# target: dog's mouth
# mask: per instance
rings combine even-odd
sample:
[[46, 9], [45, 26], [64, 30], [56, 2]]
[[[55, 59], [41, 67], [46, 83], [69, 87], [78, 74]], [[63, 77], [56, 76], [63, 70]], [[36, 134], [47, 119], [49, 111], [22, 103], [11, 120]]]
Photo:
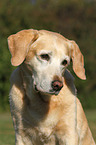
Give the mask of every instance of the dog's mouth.
[[36, 85], [34, 85], [34, 90], [39, 93], [39, 92], [42, 93], [49, 95], [58, 95], [60, 91], [56, 91], [52, 90], [52, 89], [48, 91], [49, 92], [42, 90], [44, 89], [38, 89]]

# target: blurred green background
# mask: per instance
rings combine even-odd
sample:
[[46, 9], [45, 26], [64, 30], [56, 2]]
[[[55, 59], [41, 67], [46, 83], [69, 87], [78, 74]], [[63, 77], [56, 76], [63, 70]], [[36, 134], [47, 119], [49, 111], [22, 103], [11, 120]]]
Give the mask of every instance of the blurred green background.
[[74, 40], [76, 41], [80, 48], [84, 56], [85, 60], [85, 65], [87, 80], [85, 81], [80, 80], [74, 73], [72, 69], [71, 70], [71, 71], [75, 78], [75, 81], [76, 87], [78, 91], [78, 96], [80, 99], [84, 108], [88, 108], [92, 109], [96, 108], [96, 1], [94, 0], [40, 0], [0, 0], [0, 110], [5, 110], [5, 111], [9, 109], [9, 100], [8, 96], [10, 85], [9, 81], [10, 75], [12, 71], [16, 67], [12, 67], [10, 61], [11, 56], [9, 50], [8, 51], [7, 40], [8, 36], [17, 32], [23, 29], [27, 29], [31, 28], [36, 29], [45, 29], [53, 31], [60, 33], [69, 39]]
[[[11, 58], [10, 51], [9, 53], [7, 41], [8, 36], [17, 32], [23, 29], [31, 29], [29, 28], [38, 29], [44, 29], [57, 32], [63, 35], [67, 38], [73, 40], [75, 40], [79, 46], [84, 56], [85, 60], [85, 65], [87, 80], [85, 81], [80, 80], [74, 73], [71, 66], [68, 68], [72, 71], [71, 72], [75, 78], [75, 84], [78, 91], [78, 98], [80, 99], [85, 111], [87, 108], [86, 114], [88, 121], [94, 137], [96, 141], [96, 0], [0, 0], [0, 113], [0, 145], [9, 145], [14, 144], [14, 131], [12, 125], [12, 121], [9, 113], [9, 94], [10, 84], [9, 79], [12, 72], [12, 71], [16, 68], [11, 66], [10, 58]], [[3, 113], [6, 112], [8, 113]]]

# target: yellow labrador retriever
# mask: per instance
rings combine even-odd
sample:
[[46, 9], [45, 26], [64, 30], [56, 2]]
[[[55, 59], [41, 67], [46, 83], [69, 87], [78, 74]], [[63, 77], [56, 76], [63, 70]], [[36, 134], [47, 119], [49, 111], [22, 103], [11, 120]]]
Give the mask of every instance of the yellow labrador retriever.
[[66, 68], [70, 63], [70, 57], [73, 62], [73, 69], [78, 77], [84, 80], [86, 79], [84, 67], [84, 63], [83, 56], [80, 51], [78, 45], [73, 41], [67, 39], [61, 35], [57, 33], [51, 32], [44, 30], [37, 31], [37, 30], [30, 29], [28, 30], [24, 30], [17, 33], [13, 35], [9, 36], [8, 41], [9, 49], [11, 53], [12, 57], [11, 62], [13, 66], [19, 66], [12, 74], [11, 79], [10, 102], [11, 110], [15, 131], [16, 141], [16, 145], [96, 145], [92, 137], [86, 118], [79, 100], [76, 97], [76, 90], [74, 84], [74, 79], [70, 73]]

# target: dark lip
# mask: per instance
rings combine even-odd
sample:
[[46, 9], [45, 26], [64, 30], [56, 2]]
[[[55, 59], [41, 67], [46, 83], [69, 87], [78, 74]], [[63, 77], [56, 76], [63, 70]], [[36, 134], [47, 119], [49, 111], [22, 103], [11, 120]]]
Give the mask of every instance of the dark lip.
[[34, 87], [34, 88], [36, 92], [40, 92], [39, 91], [36, 86], [35, 84]]
[[38, 90], [36, 85], [35, 84], [34, 89], [37, 93], [38, 92], [44, 93], [52, 95], [58, 95], [60, 91], [57, 91], [49, 90], [49, 92], [43, 92]]
[[50, 91], [49, 93], [53, 95], [58, 95], [60, 91]]

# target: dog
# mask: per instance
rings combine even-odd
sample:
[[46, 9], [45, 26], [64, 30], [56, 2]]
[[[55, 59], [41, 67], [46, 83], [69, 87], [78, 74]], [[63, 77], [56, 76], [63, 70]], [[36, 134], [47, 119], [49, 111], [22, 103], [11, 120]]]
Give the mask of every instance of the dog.
[[84, 61], [83, 56], [78, 46], [75, 41], [67, 39], [61, 35], [55, 32], [51, 32], [46, 30], [39, 30], [29, 29], [27, 30], [23, 30], [19, 32], [8, 37], [8, 44], [11, 55], [12, 55], [11, 62], [13, 66], [19, 66], [13, 72], [11, 76], [10, 103], [11, 112], [13, 120], [13, 123], [15, 131], [15, 141], [16, 145], [95, 145], [91, 132], [88, 126], [87, 120], [86, 118], [80, 102], [76, 96], [76, 90], [74, 84], [74, 79], [72, 75], [67, 68], [70, 63], [70, 59], [72, 59], [73, 65], [73, 69], [75, 73], [79, 78], [84, 80], [86, 79], [84, 65]]

